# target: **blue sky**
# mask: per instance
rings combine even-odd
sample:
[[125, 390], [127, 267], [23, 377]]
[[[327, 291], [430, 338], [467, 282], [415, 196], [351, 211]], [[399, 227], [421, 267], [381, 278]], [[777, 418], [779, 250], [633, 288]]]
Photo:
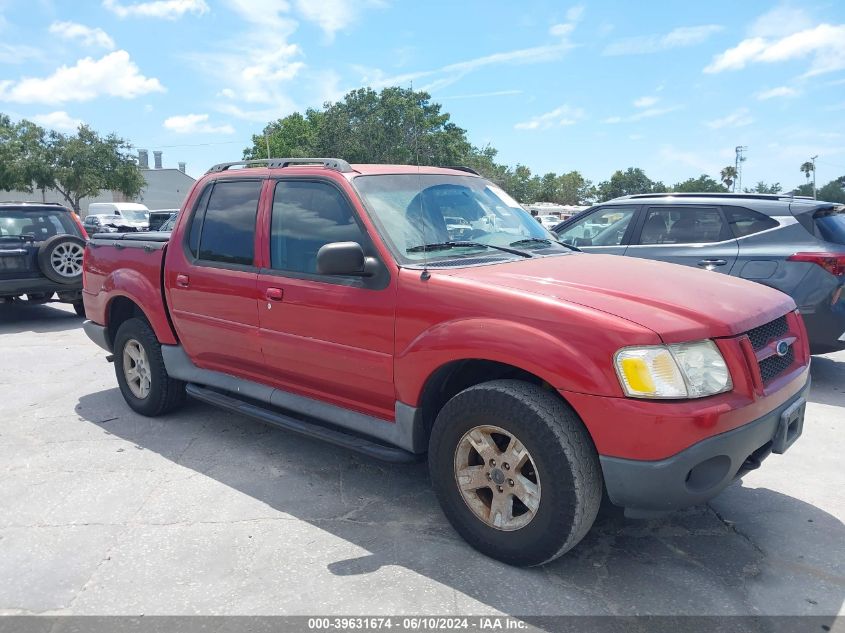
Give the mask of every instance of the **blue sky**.
[[252, 135], [273, 119], [338, 98], [351, 88], [397, 84], [428, 90], [477, 145], [493, 144], [502, 162], [527, 164], [534, 172], [579, 170], [596, 183], [618, 169], [636, 165], [668, 184], [733, 164], [735, 145], [748, 145], [743, 182], [780, 181], [787, 189], [804, 181], [798, 165], [815, 153], [820, 184], [845, 173], [845, 3], [838, 0], [795, 3], [713, 1], [702, 3], [584, 1], [576, 4], [547, 1], [271, 0], [0, 0], [0, 111], [65, 131], [81, 120], [103, 133], [114, 131], [140, 148], [164, 150], [165, 167], [186, 160], [189, 172], [197, 176], [215, 162], [238, 159]]

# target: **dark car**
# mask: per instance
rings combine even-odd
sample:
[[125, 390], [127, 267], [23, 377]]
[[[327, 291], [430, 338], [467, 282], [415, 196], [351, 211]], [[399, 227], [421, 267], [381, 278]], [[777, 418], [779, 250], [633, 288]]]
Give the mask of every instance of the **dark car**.
[[28, 303], [47, 303], [57, 294], [59, 301], [73, 304], [78, 315], [85, 316], [81, 293], [82, 285], [82, 261], [87, 235], [78, 217], [66, 207], [57, 204], [28, 202], [0, 202], [0, 301], [7, 302], [18, 300], [25, 295]]
[[553, 228], [562, 241], [587, 251], [659, 260], [712, 270], [747, 279], [778, 289], [793, 297], [807, 325], [812, 353], [825, 353], [845, 349], [845, 205], [780, 195], [746, 194], [640, 194], [615, 199], [590, 208]]
[[88, 234], [103, 233], [134, 232], [138, 231], [137, 226], [128, 222], [126, 219], [119, 215], [97, 214], [90, 214], [84, 218], [83, 226]]
[[178, 209], [160, 209], [158, 210], [151, 210], [149, 213], [149, 222], [148, 231], [160, 231], [162, 226], [170, 221], [178, 211]]

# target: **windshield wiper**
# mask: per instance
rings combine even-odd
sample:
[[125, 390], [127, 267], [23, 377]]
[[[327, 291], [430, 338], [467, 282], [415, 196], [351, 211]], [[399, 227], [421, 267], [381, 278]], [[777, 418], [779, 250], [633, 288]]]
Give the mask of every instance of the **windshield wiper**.
[[510, 243], [510, 246], [521, 246], [535, 243], [539, 244], [543, 244], [551, 246], [556, 244], [578, 252], [580, 249], [561, 241], [544, 238], [536, 238], [532, 237], [523, 239]]
[[406, 249], [407, 253], [434, 251], [435, 250], [444, 250], [453, 248], [472, 247], [490, 248], [527, 258], [531, 258], [532, 254], [512, 248], [470, 241], [446, 241], [448, 242], [433, 243], [416, 246]]

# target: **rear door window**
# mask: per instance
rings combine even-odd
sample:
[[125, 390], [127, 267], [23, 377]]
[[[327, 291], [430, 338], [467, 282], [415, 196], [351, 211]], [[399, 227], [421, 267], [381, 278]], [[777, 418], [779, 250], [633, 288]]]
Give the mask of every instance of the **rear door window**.
[[242, 180], [215, 183], [203, 213], [203, 207], [199, 206], [192, 222], [188, 245], [200, 260], [242, 265], [252, 265], [254, 258], [254, 242], [256, 218], [262, 182], [258, 180]]
[[817, 212], [814, 218], [815, 224], [819, 235], [824, 241], [845, 245], [845, 207], [840, 207], [821, 214]]
[[778, 226], [778, 222], [772, 218], [761, 213], [742, 207], [735, 207], [725, 206], [723, 209], [734, 237], [738, 238], [757, 233]]
[[685, 244], [718, 242], [729, 238], [723, 217], [717, 207], [666, 206], [649, 208], [641, 232], [639, 244]]

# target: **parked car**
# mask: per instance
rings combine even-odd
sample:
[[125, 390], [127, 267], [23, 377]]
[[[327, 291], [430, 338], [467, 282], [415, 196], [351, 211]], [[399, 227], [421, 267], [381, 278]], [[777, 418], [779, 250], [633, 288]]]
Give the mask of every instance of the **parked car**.
[[450, 216], [444, 216], [447, 231], [451, 239], [456, 240], [463, 240], [470, 239], [473, 229], [472, 225], [465, 218]]
[[28, 303], [41, 304], [50, 301], [57, 295], [59, 301], [72, 304], [77, 314], [84, 317], [84, 308], [81, 295], [82, 283], [82, 261], [87, 235], [78, 217], [71, 210], [59, 204], [31, 202], [0, 202], [0, 301], [7, 302], [20, 300], [25, 295]]
[[173, 217], [178, 211], [178, 209], [162, 209], [158, 210], [151, 210], [149, 213], [149, 221], [147, 230], [152, 231], [156, 231], [161, 230], [160, 227]]
[[825, 353], [845, 349], [845, 205], [781, 195], [747, 194], [644, 194], [618, 198], [589, 209], [553, 228], [560, 239], [585, 251], [659, 260], [720, 272], [775, 288], [790, 295], [795, 301], [807, 327], [812, 353]]
[[560, 217], [553, 215], [539, 215], [535, 217], [543, 226], [544, 228], [551, 229], [558, 225], [561, 221]]
[[[151, 417], [179, 407], [188, 395], [233, 412], [389, 461], [410, 461], [426, 455], [435, 492], [449, 521], [468, 542], [486, 554], [512, 564], [535, 565], [550, 561], [575, 546], [593, 525], [603, 494], [632, 515], [647, 516], [706, 501], [773, 452], [782, 453], [800, 436], [810, 369], [805, 330], [791, 297], [762, 285], [661, 262], [632, 260], [620, 269], [617, 257], [582, 254], [561, 244], [499, 187], [465, 170], [413, 166], [351, 165], [339, 159], [275, 159], [216, 165], [191, 190], [172, 233], [117, 234], [92, 238], [85, 256], [84, 289], [89, 337], [113, 356], [118, 386], [130, 408]], [[496, 219], [474, 228], [472, 241], [451, 241], [445, 217]]]
[[131, 225], [140, 231], [147, 230], [149, 223], [149, 210], [145, 205], [137, 203], [119, 202], [106, 203], [90, 203], [88, 209], [88, 215], [117, 215], [122, 217]]
[[168, 220], [161, 225], [157, 230], [161, 232], [170, 232], [174, 229], [176, 221], [178, 217], [178, 211], [170, 215]]
[[104, 233], [129, 232], [133, 232], [138, 230], [137, 225], [129, 222], [126, 219], [119, 215], [96, 214], [92, 215], [89, 214], [84, 220], [83, 225], [87, 233], [90, 235], [101, 232]]

